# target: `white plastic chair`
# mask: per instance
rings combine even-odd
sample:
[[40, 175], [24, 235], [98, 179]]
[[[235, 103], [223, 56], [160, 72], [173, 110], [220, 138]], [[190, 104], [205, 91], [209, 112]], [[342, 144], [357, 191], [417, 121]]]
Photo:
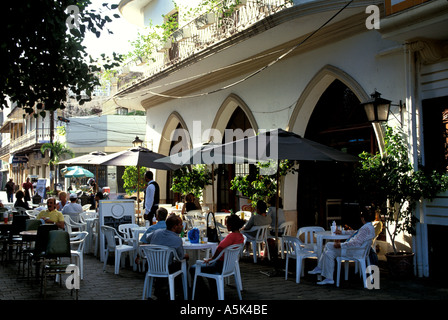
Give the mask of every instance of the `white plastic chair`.
[[64, 216], [65, 230], [70, 234], [74, 232], [73, 228], [74, 229], [79, 229], [76, 231], [86, 231], [87, 227], [87, 224], [82, 222], [76, 222], [68, 215], [62, 215]]
[[337, 262], [337, 279], [336, 286], [339, 287], [340, 280], [340, 276], [341, 262], [344, 261], [345, 275], [345, 280], [348, 280], [349, 262], [354, 261], [355, 263], [359, 263], [361, 275], [363, 280], [364, 288], [367, 288], [366, 281], [366, 273], [368, 254], [372, 244], [372, 240], [370, 240], [365, 242], [362, 246], [358, 247], [353, 247], [345, 248], [341, 249], [341, 256], [336, 258]]
[[201, 266], [206, 263], [202, 260], [198, 260], [196, 263], [196, 270], [194, 279], [192, 297], [192, 301], [194, 299], [197, 277], [200, 276], [215, 279], [217, 284], [218, 296], [218, 300], [224, 300], [224, 278], [234, 275], [238, 294], [240, 300], [242, 300], [241, 291], [242, 289], [240, 285], [241, 283], [241, 278], [239, 272], [239, 265], [237, 264], [243, 244], [236, 245], [232, 245], [225, 248], [215, 259], [210, 261], [209, 263], [215, 262], [220, 259], [222, 255], [224, 255], [224, 259], [222, 271], [220, 274], [213, 274], [201, 272]]
[[[279, 236], [278, 249], [279, 250], [281, 254], [281, 258], [284, 259], [284, 251], [285, 251], [284, 247], [284, 243], [283, 236], [292, 236], [293, 234], [293, 230], [294, 222], [292, 221], [287, 221], [281, 224], [280, 224], [278, 228], [279, 232], [282, 232], [282, 235]], [[269, 239], [275, 239], [275, 236], [268, 236]]]
[[115, 252], [115, 266], [114, 273], [119, 275], [120, 262], [122, 253], [127, 252], [129, 253], [131, 263], [133, 260], [133, 255], [134, 247], [131, 245], [122, 244], [126, 240], [119, 235], [117, 231], [113, 228], [108, 226], [101, 226], [101, 232], [105, 235], [106, 241], [106, 252], [104, 258], [103, 272], [106, 267], [108, 257], [110, 252]]
[[[307, 227], [303, 227], [299, 228], [298, 232], [296, 237], [298, 238], [300, 243], [302, 247], [308, 250], [316, 251], [316, 247], [317, 247], [314, 236], [314, 233], [320, 232], [324, 232], [326, 230], [322, 227], [318, 226], [309, 226]], [[303, 236], [303, 242], [301, 238], [302, 238]]]
[[[182, 275], [184, 298], [186, 300], [188, 299], [187, 276], [187, 268], [185, 259], [179, 259], [175, 250], [172, 248], [166, 246], [154, 245], [144, 245], [140, 247], [147, 260], [148, 266], [148, 270], [145, 277], [142, 300], [145, 300], [146, 298], [151, 296], [154, 277], [165, 277], [169, 279], [170, 299], [174, 301], [175, 295], [174, 279], [179, 275]], [[172, 273], [169, 272], [169, 264], [171, 259], [173, 259], [181, 262], [181, 269]]]
[[118, 226], [118, 230], [122, 235], [122, 236], [125, 240], [126, 244], [131, 245], [133, 245], [134, 239], [134, 234], [133, 229], [137, 228], [140, 226], [136, 224], [122, 224]]
[[[244, 233], [247, 237], [247, 241], [251, 243], [253, 255], [254, 263], [257, 263], [257, 256], [260, 251], [261, 253], [261, 244], [264, 242], [267, 253], [268, 259], [270, 260], [269, 248], [267, 240], [268, 230], [270, 226], [271, 225], [265, 225], [263, 226], [255, 226], [253, 227], [249, 230], [244, 230]], [[256, 236], [254, 237], [251, 235], [247, 233], [249, 232], [253, 232], [256, 231]]]
[[71, 252], [72, 257], [76, 257], [76, 263], [80, 270], [80, 277], [82, 281], [83, 279], [83, 258], [85, 243], [86, 238], [88, 235], [88, 231], [84, 231], [82, 232], [75, 233], [71, 234], [75, 237], [70, 238]]
[[302, 247], [300, 240], [296, 237], [288, 236], [284, 236], [283, 239], [286, 251], [285, 281], [286, 279], [287, 281], [288, 273], [289, 259], [296, 259], [296, 283], [300, 283], [300, 279], [304, 274], [304, 259], [309, 258], [317, 258], [317, 254], [314, 252]]

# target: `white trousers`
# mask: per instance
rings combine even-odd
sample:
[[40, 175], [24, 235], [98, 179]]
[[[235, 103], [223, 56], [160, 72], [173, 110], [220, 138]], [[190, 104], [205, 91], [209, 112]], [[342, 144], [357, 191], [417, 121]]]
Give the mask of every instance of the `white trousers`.
[[334, 242], [327, 242], [324, 249], [322, 254], [318, 262], [318, 267], [322, 270], [321, 275], [325, 277], [326, 279], [330, 279], [333, 280], [333, 276], [334, 272], [336, 257], [341, 256], [341, 249], [339, 248], [335, 248], [334, 246]]

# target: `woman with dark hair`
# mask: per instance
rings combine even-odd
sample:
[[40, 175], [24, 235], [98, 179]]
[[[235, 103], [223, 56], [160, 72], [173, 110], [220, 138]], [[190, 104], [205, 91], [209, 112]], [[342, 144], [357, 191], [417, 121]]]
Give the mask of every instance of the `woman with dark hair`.
[[[220, 242], [212, 258], [204, 260], [207, 263], [212, 260], [216, 258], [225, 248], [231, 245], [244, 243], [244, 238], [240, 231], [245, 222], [245, 221], [240, 219], [240, 217], [234, 214], [232, 214], [226, 217], [226, 223], [227, 229], [230, 233]], [[222, 270], [224, 258], [223, 254], [220, 259], [210, 264], [201, 267], [201, 271], [207, 273], [220, 273]]]
[[27, 210], [31, 210], [31, 209], [28, 204], [28, 203], [23, 200], [25, 196], [25, 194], [22, 190], [18, 190], [16, 193], [16, 202], [14, 203], [14, 207], [19, 207], [23, 208]]

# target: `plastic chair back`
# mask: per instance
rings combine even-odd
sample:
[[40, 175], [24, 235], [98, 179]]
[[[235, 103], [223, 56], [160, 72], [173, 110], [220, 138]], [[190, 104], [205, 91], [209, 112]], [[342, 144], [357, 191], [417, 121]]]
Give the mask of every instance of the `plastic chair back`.
[[226, 247], [223, 251], [224, 257], [224, 259], [222, 272], [222, 276], [226, 277], [234, 273], [236, 264], [239, 259], [241, 251], [243, 247], [243, 244], [237, 244]]
[[299, 239], [295, 237], [289, 236], [284, 236], [283, 239], [286, 251], [286, 254], [290, 256], [295, 256], [297, 251], [299, 251], [301, 248], [301, 243]]
[[255, 241], [260, 242], [266, 241], [267, 240], [268, 230], [270, 226], [269, 225], [266, 225], [262, 226], [256, 226], [250, 229], [253, 231], [256, 231]]
[[294, 222], [292, 221], [286, 221], [279, 226], [279, 230], [283, 230], [283, 236], [292, 236], [293, 234], [293, 228]]
[[70, 238], [70, 243], [72, 247], [75, 246], [77, 246], [77, 248], [73, 250], [75, 250], [79, 252], [83, 252], [84, 250], [85, 240], [88, 235], [88, 233], [87, 231], [83, 231], [76, 234], [75, 237]]
[[136, 224], [122, 224], [118, 226], [118, 230], [123, 236], [127, 243], [132, 243], [134, 234], [133, 233], [133, 228], [137, 228], [140, 227]]
[[116, 237], [116, 231], [114, 228], [107, 226], [101, 226], [101, 231], [104, 235], [106, 240], [106, 245], [109, 250], [114, 251], [116, 247], [116, 240], [115, 235]]
[[41, 224], [41, 221], [37, 219], [29, 219], [27, 220], [26, 221], [26, 229], [24, 230], [38, 230], [38, 228]]
[[48, 234], [48, 241], [46, 250], [45, 255], [47, 258], [66, 257], [71, 257], [70, 238], [68, 232], [61, 230], [51, 230]]
[[13, 235], [17, 235], [22, 231], [26, 230], [26, 221], [29, 220], [29, 216], [25, 214], [26, 215], [16, 215], [13, 220], [12, 225], [12, 233]]
[[35, 252], [38, 256], [39, 255], [45, 252], [47, 247], [49, 232], [53, 230], [57, 230], [58, 229], [56, 225], [54, 224], [43, 224], [45, 225], [40, 225], [37, 230], [37, 232], [35, 244]]
[[[315, 248], [314, 247], [315, 242], [314, 233], [319, 232], [323, 232], [326, 230], [322, 227], [316, 226], [307, 226], [309, 227], [305, 227], [299, 228], [299, 229], [297, 233], [297, 237], [299, 240], [301, 245], [306, 248], [311, 249]], [[302, 238], [302, 233], [303, 235], [303, 241]]]
[[148, 264], [148, 273], [152, 276], [169, 276], [169, 268], [168, 268], [170, 261], [171, 256], [175, 253], [174, 249], [166, 246], [154, 245], [146, 245], [141, 247], [147, 260]]

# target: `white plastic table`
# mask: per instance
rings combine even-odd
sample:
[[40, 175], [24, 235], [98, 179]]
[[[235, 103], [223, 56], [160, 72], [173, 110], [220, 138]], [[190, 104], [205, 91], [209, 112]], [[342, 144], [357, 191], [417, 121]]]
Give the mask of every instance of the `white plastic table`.
[[316, 252], [319, 258], [323, 251], [323, 241], [326, 240], [345, 240], [349, 238], [353, 233], [335, 234], [334, 234], [330, 231], [325, 231], [321, 232], [317, 232], [315, 233], [317, 248]]

